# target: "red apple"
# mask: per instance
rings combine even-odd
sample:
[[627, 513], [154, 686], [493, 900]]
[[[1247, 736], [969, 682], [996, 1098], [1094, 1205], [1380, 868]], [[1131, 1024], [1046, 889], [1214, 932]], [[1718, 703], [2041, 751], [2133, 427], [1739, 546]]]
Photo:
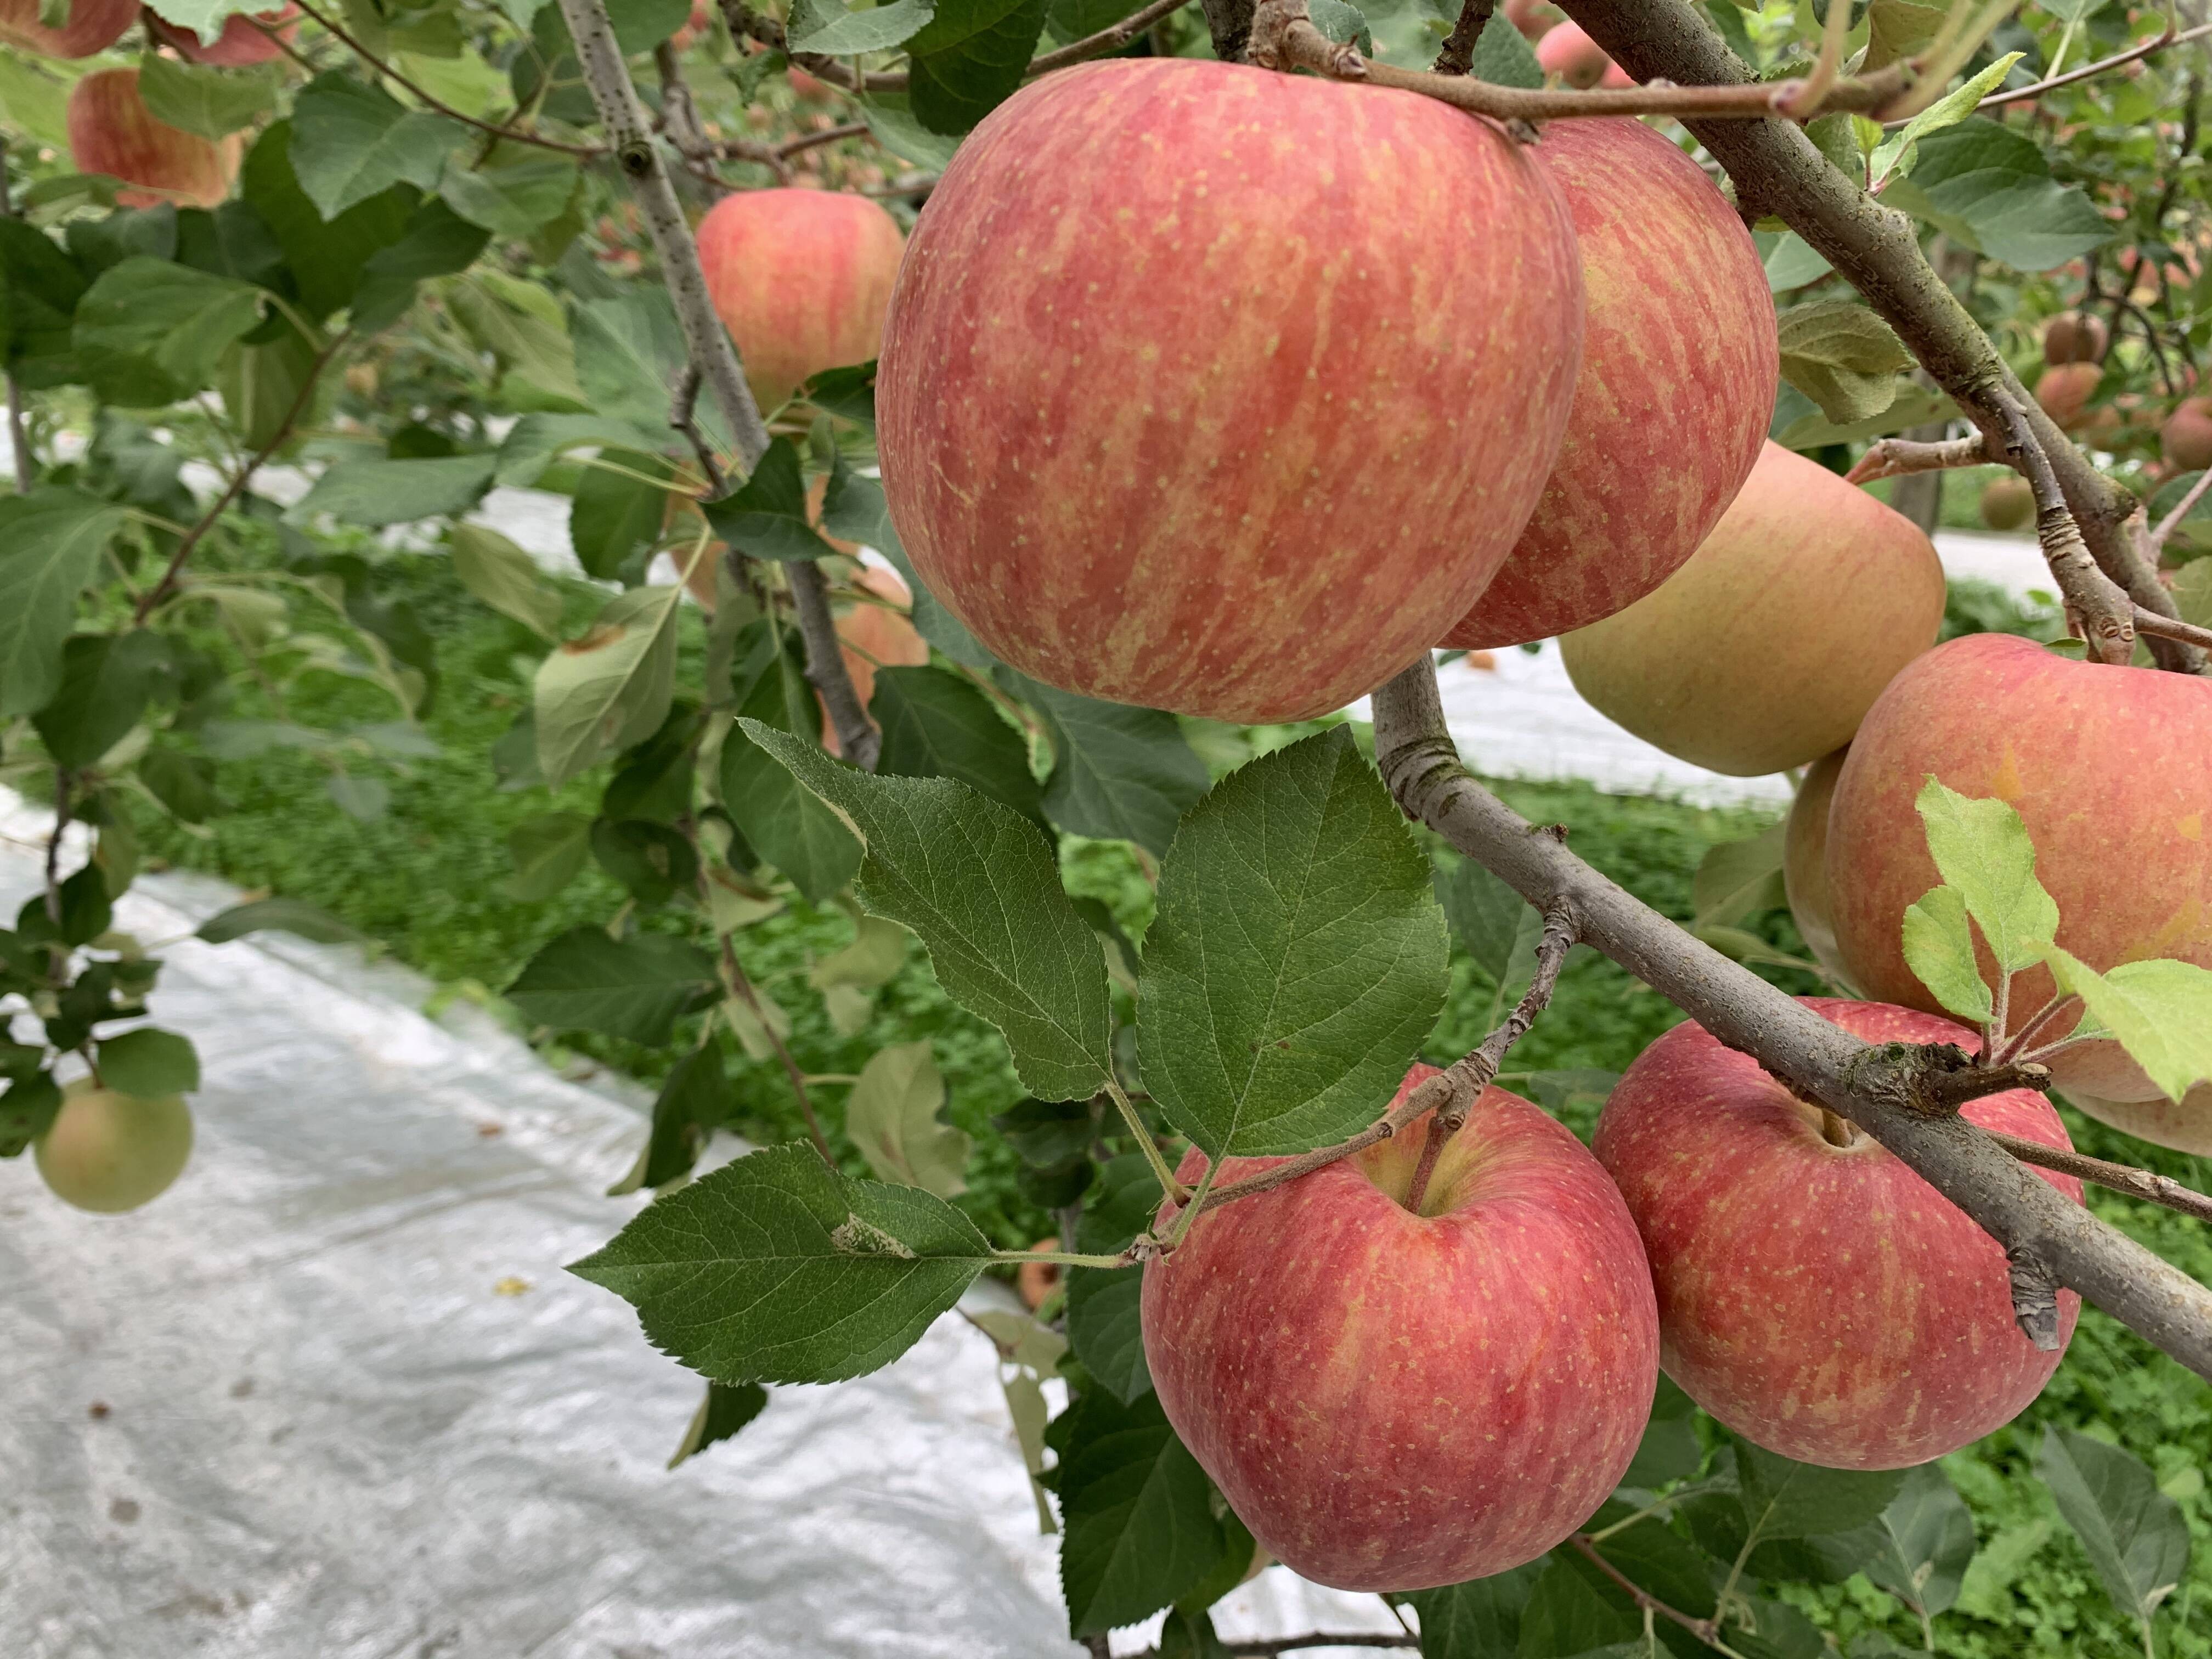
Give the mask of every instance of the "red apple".
[[131, 187], [118, 191], [117, 200], [125, 205], [145, 207], [166, 202], [210, 208], [225, 200], [239, 166], [240, 139], [234, 133], [216, 143], [160, 123], [147, 109], [137, 90], [137, 69], [119, 68], [88, 74], [76, 82], [67, 102], [67, 121], [71, 152], [80, 172], [111, 175]]
[[2162, 456], [2168, 467], [2175, 471], [2192, 471], [2212, 466], [2212, 398], [2198, 398], [2184, 400], [2159, 430]]
[[1581, 348], [1582, 287], [1569, 215], [1543, 167], [1495, 126], [1419, 95], [1184, 58], [1096, 62], [1035, 81], [994, 112], [963, 144], [925, 208], [892, 301], [878, 391], [879, 451], [891, 515], [924, 582], [997, 655], [1036, 678], [1092, 696], [1238, 721], [1297, 720], [1337, 709], [1413, 662], [1469, 609], [1526, 524], [1559, 449]]
[[1815, 959], [1833, 976], [1848, 979], [1848, 970], [1837, 947], [1825, 862], [1828, 817], [1837, 779], [1848, 750], [1848, 747], [1833, 751], [1812, 764], [1799, 784], [1785, 824], [1784, 877], [1787, 902], [1798, 931]]
[[1643, 599], [1561, 640], [1563, 659], [1577, 690], [1610, 719], [1672, 755], [1725, 774], [1753, 775], [1807, 764], [1847, 742], [1892, 675], [1933, 643], [1945, 608], [1945, 577], [1931, 543], [1912, 522], [1816, 463], [1767, 441], [1750, 477], [1705, 541], [1678, 571]]
[[1598, 621], [1649, 593], [1692, 556], [1741, 489], [1759, 455], [1778, 389], [1778, 351], [1772, 302], [1761, 259], [1739, 216], [1697, 165], [1659, 133], [1633, 119], [1578, 119], [1548, 125], [1535, 152], [1559, 182], [1575, 220], [1587, 299], [1584, 349], [1564, 446], [1534, 516], [1498, 575], [1443, 642], [1455, 647], [1496, 647], [1547, 638]]
[[[1823, 1137], [1821, 1115], [1752, 1060], [1686, 1022], [1652, 1043], [1617, 1085], [1600, 1118], [1593, 1150], [1620, 1186], [1648, 1249], [1658, 1298], [1662, 1367], [1705, 1410], [1755, 1443], [1802, 1462], [1852, 1470], [1905, 1468], [1942, 1456], [2007, 1424], [2040, 1393], [2063, 1355], [2039, 1351], [2014, 1325], [2004, 1249], [1911, 1169], [1863, 1132], [1844, 1126], [1842, 1146]], [[1977, 1043], [1974, 1034], [1948, 1021], [1884, 1005], [1805, 998], [1806, 1006], [1868, 1042]], [[2057, 1147], [2071, 1146], [2055, 1108], [2034, 1091], [2015, 1091], [1970, 1102], [1962, 1110], [1971, 1122]], [[2022, 1179], [2040, 1177], [2079, 1202], [2078, 1181], [2023, 1165]], [[2059, 1292], [2061, 1348], [2074, 1329], [2080, 1298]]]
[[2041, 340], [2046, 365], [2099, 362], [2104, 358], [2109, 335], [2104, 320], [2092, 313], [2069, 312], [2053, 316], [2045, 325]]
[[204, 45], [196, 32], [171, 23], [149, 9], [143, 15], [149, 31], [191, 62], [228, 67], [243, 67], [270, 61], [282, 55], [283, 48], [256, 23], [275, 28], [288, 41], [297, 34], [299, 9], [289, 3], [253, 15], [234, 14], [227, 18], [216, 40]]
[[[1940, 883], [1914, 803], [1929, 775], [1964, 795], [2004, 799], [2019, 811], [2036, 849], [2036, 872], [2059, 907], [2058, 944], [2098, 971], [2142, 957], [2172, 957], [2212, 969], [2212, 680], [2160, 671], [2076, 662], [2018, 636], [1976, 634], [1941, 645], [1899, 673], [1867, 716], [1840, 775], [1830, 814], [1826, 864], [1838, 944], [1856, 986], [1869, 996], [1932, 1010], [1940, 1006], [1905, 963], [1901, 934], [1905, 909]], [[2098, 1042], [2060, 1053], [2051, 1064], [2061, 1087], [2106, 1099], [2145, 1101], [2160, 1092], [2115, 1044]], [[2045, 969], [2016, 975], [2009, 1002], [2014, 1029], [2041, 1009], [2055, 988]]]
[[2142, 1101], [2111, 1101], [2075, 1089], [2067, 1090], [2067, 1098], [2083, 1113], [2138, 1139], [2199, 1157], [2212, 1155], [2212, 1083], [2190, 1089], [2178, 1103], [2161, 1096]]
[[[1145, 1267], [1140, 1316], [1150, 1370], [1169, 1420], [1262, 1547], [1305, 1577], [1344, 1589], [1412, 1589], [1485, 1577], [1534, 1559], [1565, 1537], [1609, 1496], [1636, 1450], [1655, 1389], [1657, 1338], [1650, 1274], [1628, 1213], [1602, 1170], [1570, 1132], [1524, 1100], [1491, 1087], [1443, 1152], [1419, 1214], [1404, 1206], [1430, 1119], [1363, 1152], [1277, 1188], [1204, 1213], [1176, 1251]], [[1231, 1158], [1222, 1182], [1269, 1169], [1281, 1158]], [[1435, 1072], [1416, 1065], [1396, 1099]], [[1205, 1160], [1194, 1151], [1181, 1173], [1195, 1182]]]
[[40, 22], [41, 0], [0, 0], [0, 44], [53, 58], [73, 59], [92, 56], [114, 44], [138, 16], [138, 0], [71, 0], [66, 22], [58, 28]]
[[1539, 65], [1549, 76], [1558, 75], [1569, 87], [1585, 89], [1595, 87], [1624, 88], [1637, 84], [1579, 25], [1569, 20], [1547, 31], [1537, 43], [1535, 53]]
[[1982, 491], [1978, 504], [1980, 516], [1986, 526], [1997, 531], [2014, 531], [2033, 522], [2036, 513], [2032, 487], [2025, 478], [2012, 474], [1991, 481]]
[[878, 356], [883, 341], [885, 314], [904, 243], [897, 224], [880, 204], [859, 195], [802, 189], [771, 189], [736, 192], [719, 201], [697, 226], [697, 248], [713, 303], [739, 349], [748, 378], [764, 411], [781, 406], [806, 379], [830, 368], [860, 363]]
[[2102, 377], [2102, 368], [2094, 362], [2075, 361], [2050, 367], [2039, 376], [2033, 389], [2033, 396], [2060, 428], [2071, 431], [2080, 424]]
[[708, 0], [695, 0], [689, 13], [686, 22], [677, 29], [671, 38], [672, 47], [678, 53], [684, 52], [710, 33], [713, 21], [713, 8]]
[[1527, 40], [1534, 42], [1548, 32], [1559, 17], [1557, 7], [1545, 0], [1504, 0], [1498, 12]]

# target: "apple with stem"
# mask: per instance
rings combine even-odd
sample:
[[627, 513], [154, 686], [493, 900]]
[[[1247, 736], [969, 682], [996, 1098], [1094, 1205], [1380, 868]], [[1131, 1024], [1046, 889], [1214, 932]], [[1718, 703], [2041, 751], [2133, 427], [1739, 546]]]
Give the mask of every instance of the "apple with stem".
[[[1418, 1212], [1406, 1203], [1433, 1117], [1426, 1114], [1395, 1137], [1287, 1183], [1201, 1213], [1180, 1246], [1144, 1267], [1140, 1321], [1150, 1371], [1169, 1420], [1261, 1546], [1304, 1577], [1344, 1589], [1400, 1590], [1457, 1583], [1530, 1561], [1565, 1539], [1608, 1497], [1636, 1451], [1654, 1395], [1658, 1338], [1650, 1273], [1621, 1196], [1571, 1132], [1528, 1103], [1492, 1086], [1437, 1157]], [[1285, 1161], [1256, 1158], [1224, 1160], [1223, 1184]], [[1408, 1073], [1393, 1106], [1436, 1069], [1418, 1065]], [[1195, 1182], [1205, 1158], [1194, 1150], [1180, 1175]], [[1171, 1231], [1178, 1212], [1169, 1205], [1155, 1231]]]

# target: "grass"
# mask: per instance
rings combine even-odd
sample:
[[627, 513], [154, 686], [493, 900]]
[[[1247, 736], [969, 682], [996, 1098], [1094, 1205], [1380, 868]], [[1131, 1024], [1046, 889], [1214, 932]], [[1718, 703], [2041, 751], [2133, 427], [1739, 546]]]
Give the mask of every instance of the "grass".
[[[392, 810], [372, 823], [349, 818], [329, 798], [320, 763], [285, 750], [221, 765], [218, 785], [234, 809], [197, 833], [147, 816], [140, 825], [149, 855], [322, 905], [452, 993], [490, 997], [544, 941], [572, 925], [604, 923], [624, 898], [613, 879], [590, 867], [552, 899], [528, 904], [506, 896], [507, 831], [551, 805], [590, 811], [599, 780], [579, 781], [550, 803], [542, 790], [501, 792], [486, 756], [527, 702], [532, 638], [469, 600], [441, 558], [395, 554], [372, 572], [385, 596], [408, 598], [439, 640], [440, 690], [424, 720], [441, 752], [391, 770]], [[2111, 1605], [2028, 1466], [2044, 1423], [2064, 1423], [2120, 1443], [2154, 1466], [2202, 1543], [2209, 1528], [2203, 1471], [2212, 1460], [2212, 1394], [2103, 1315], [2086, 1310], [2068, 1358], [2044, 1396], [2015, 1423], [1947, 1462], [1973, 1510], [1982, 1548], [1964, 1609], [1936, 1621], [1942, 1652], [1981, 1659], [2025, 1653], [2124, 1656], [2142, 1652], [2140, 1635]], [[852, 1073], [885, 1043], [928, 1036], [949, 1089], [948, 1116], [977, 1138], [963, 1207], [1003, 1246], [1019, 1246], [1048, 1231], [1046, 1216], [1018, 1194], [1013, 1154], [988, 1123], [1021, 1097], [997, 1035], [948, 1002], [917, 949], [859, 1032], [840, 1036], [803, 980], [809, 963], [850, 939], [845, 914], [796, 903], [740, 936], [746, 970], [792, 1014], [793, 1053], [810, 1073]], [[1754, 833], [1770, 820], [1753, 811], [1708, 810], [1658, 799], [1611, 797], [1582, 784], [1504, 784], [1500, 793], [1532, 820], [1565, 823], [1577, 852], [1666, 915], [1688, 919], [1692, 872], [1709, 846]], [[1513, 1069], [1621, 1068], [1680, 1015], [1609, 962], [1591, 955], [1570, 966], [1553, 1007], [1510, 1059]], [[1133, 936], [1150, 921], [1151, 891], [1133, 858], [1117, 844], [1071, 842], [1063, 855], [1070, 888], [1106, 901]], [[1919, 1631], [1890, 1599], [1859, 1578], [1838, 1587], [1792, 1586], [1787, 1593], [1841, 1638], [1878, 1628], [1917, 1650]], [[2212, 1245], [2200, 1224], [2174, 1213], [2096, 1194], [2092, 1207], [2190, 1273], [2212, 1279]], [[733, 1055], [731, 1123], [759, 1140], [789, 1139], [801, 1131], [794, 1098], [776, 1066]], [[389, 719], [389, 706], [357, 683], [327, 676], [304, 685], [289, 700], [291, 718], [307, 723]], [[2212, 1175], [2196, 1159], [2150, 1148], [2069, 1112], [2068, 1123], [2084, 1150], [2159, 1170], [2201, 1188]], [[1462, 960], [1427, 1055], [1446, 1060], [1479, 1038], [1489, 998]], [[2200, 1560], [2157, 1626], [2160, 1653], [2212, 1656], [2194, 1606], [2197, 1590], [2212, 1591], [2212, 1556]], [[672, 1056], [599, 1039], [567, 1038], [573, 1052], [653, 1083]], [[1762, 922], [1775, 944], [1798, 946], [1785, 912]], [[1780, 970], [1776, 980], [1800, 994], [1820, 988], [1810, 978]], [[820, 1089], [825, 1116], [837, 1123], [841, 1090]], [[1585, 1134], [1595, 1108], [1562, 1114]], [[234, 714], [267, 714], [244, 694]]]

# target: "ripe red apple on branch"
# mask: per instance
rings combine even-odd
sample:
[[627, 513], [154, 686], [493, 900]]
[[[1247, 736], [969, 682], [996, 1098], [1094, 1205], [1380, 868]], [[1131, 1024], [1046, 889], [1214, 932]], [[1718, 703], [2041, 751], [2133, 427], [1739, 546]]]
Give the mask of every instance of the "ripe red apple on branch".
[[1577, 690], [1608, 718], [1673, 755], [1723, 773], [1749, 776], [1808, 764], [1847, 742], [1893, 675], [1933, 643], [1944, 611], [1945, 579], [1933, 545], [1911, 521], [1814, 462], [1768, 441], [1744, 487], [1696, 553], [1655, 591], [1616, 614], [1563, 637], [1562, 657]]
[[240, 12], [227, 18], [216, 40], [204, 44], [195, 31], [169, 22], [149, 8], [143, 15], [148, 31], [189, 61], [222, 67], [242, 67], [270, 61], [283, 55], [283, 47], [264, 28], [274, 29], [287, 41], [298, 33], [298, 8], [289, 3], [249, 15]]
[[1660, 134], [1634, 119], [1586, 119], [1554, 123], [1544, 131], [1535, 153], [1559, 185], [1574, 218], [1587, 301], [1583, 353], [1563, 448], [1534, 514], [1512, 553], [1472, 611], [1443, 639], [1448, 647], [1477, 648], [1541, 640], [1598, 621], [1649, 593], [1692, 556], [1741, 489], [1759, 457], [1778, 392], [1778, 350], [1770, 288], [1756, 248], [1735, 212], [1695, 163]]
[[[1707, 1412], [1753, 1443], [1802, 1462], [1854, 1470], [1902, 1468], [1937, 1458], [2003, 1425], [2035, 1398], [2057, 1366], [2080, 1310], [2073, 1291], [2059, 1291], [2060, 1352], [2041, 1352], [2015, 1327], [2006, 1254], [1972, 1220], [1869, 1135], [1838, 1125], [1838, 1146], [1823, 1133], [1824, 1116], [1753, 1060], [1686, 1022], [1646, 1048], [1615, 1087], [1600, 1119], [1593, 1150], [1621, 1189], [1647, 1248], [1657, 1293], [1663, 1369]], [[1807, 998], [1807, 1006], [1866, 1041], [1976, 1044], [1975, 1034], [1941, 1018], [1883, 1005]], [[2056, 1110], [2039, 1094], [2021, 1089], [1972, 1101], [1961, 1109], [1970, 1122], [2056, 1147], [2071, 1148]], [[2040, 1178], [2079, 1201], [2079, 1181], [2041, 1170], [2023, 1170], [2022, 1179]]]
[[1035, 678], [1093, 696], [1239, 721], [1299, 719], [1337, 709], [1407, 665], [1465, 614], [1513, 546], [1558, 456], [1581, 349], [1583, 287], [1569, 217], [1543, 166], [1498, 128], [1421, 96], [1182, 59], [1127, 59], [1085, 65], [1036, 80], [993, 112], [962, 146], [921, 216], [894, 296], [878, 390], [879, 449], [890, 514], [925, 584], [998, 655]]
[[70, 0], [65, 22], [56, 27], [41, 22], [41, 0], [0, 0], [0, 44], [49, 57], [69, 59], [89, 57], [114, 44], [138, 16], [138, 0]]
[[113, 176], [129, 187], [118, 191], [117, 200], [125, 206], [149, 207], [166, 202], [210, 208], [226, 199], [238, 168], [241, 143], [235, 133], [216, 143], [160, 122], [148, 110], [138, 91], [137, 68], [98, 70], [79, 80], [68, 98], [67, 118], [71, 154], [81, 172]]
[[[2001, 799], [2018, 811], [2035, 849], [2035, 873], [2058, 905], [2057, 944], [2100, 973], [2128, 961], [2162, 957], [2212, 969], [2212, 682], [2193, 676], [2075, 661], [2016, 636], [1978, 634], [1940, 646], [1899, 674], [1868, 714], [1842, 769], [1829, 815], [1826, 864], [1838, 945], [1857, 987], [1868, 995], [1933, 1011], [1941, 1006], [1905, 963], [1901, 936], [1905, 909], [1940, 883], [1915, 802], [1929, 775], [1964, 795]], [[2115, 1043], [2100, 1041], [2060, 1052], [2051, 1062], [2060, 1087], [2096, 1099], [2148, 1102], [2160, 1092]], [[2056, 988], [2047, 969], [2039, 967], [2014, 975], [2009, 1005], [2013, 1030], [2037, 1014]]]
[[[1620, 1194], [1573, 1134], [1530, 1103], [1495, 1087], [1486, 1090], [1437, 1160], [1419, 1214], [1404, 1206], [1431, 1119], [1425, 1115], [1395, 1137], [1282, 1186], [1201, 1214], [1180, 1247], [1144, 1268], [1142, 1318], [1146, 1356], [1166, 1416], [1262, 1547], [1303, 1576], [1343, 1589], [1411, 1589], [1481, 1577], [1534, 1559], [1565, 1538], [1608, 1497], [1635, 1452], [1654, 1396], [1658, 1342], [1650, 1273]], [[1231, 1158], [1218, 1177], [1225, 1183], [1284, 1160]], [[1416, 1065], [1392, 1105], [1436, 1070]], [[1195, 1181], [1205, 1161], [1194, 1150], [1181, 1175]]]

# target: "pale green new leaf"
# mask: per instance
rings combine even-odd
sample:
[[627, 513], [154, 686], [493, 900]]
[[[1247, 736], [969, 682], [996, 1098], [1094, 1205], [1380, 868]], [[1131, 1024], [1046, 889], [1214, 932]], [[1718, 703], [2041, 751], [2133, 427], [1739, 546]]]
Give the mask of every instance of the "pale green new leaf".
[[2036, 964], [2053, 943], [2059, 920], [2057, 904], [2035, 874], [2035, 850], [2018, 812], [2001, 799], [1968, 798], [1948, 788], [1930, 775], [1915, 804], [1924, 826], [1930, 855], [1945, 884], [1956, 890], [2002, 970], [2014, 971]]
[[548, 640], [554, 638], [562, 610], [562, 596], [549, 585], [530, 555], [508, 538], [485, 526], [458, 522], [449, 531], [448, 544], [455, 575], [465, 588], [492, 609], [512, 618]]
[[1869, 165], [1870, 191], [1879, 191], [1892, 176], [1902, 177], [1910, 173], [1915, 162], [1918, 141], [1930, 133], [1957, 124], [1972, 114], [1982, 98], [2001, 83], [2025, 54], [2016, 52], [2005, 54], [1977, 75], [1910, 119], [1902, 129], [1875, 149]]
[[1429, 866], [1385, 787], [1342, 726], [1253, 761], [1223, 782], [1187, 815], [1161, 870], [1158, 915], [1147, 935], [1139, 987], [1141, 1071], [1168, 1121], [1212, 1155], [1297, 1152], [1340, 1139], [1379, 1117], [1437, 1015], [1449, 981], [1445, 918], [1431, 889]]
[[735, 1161], [654, 1201], [602, 1249], [573, 1265], [571, 1271], [633, 1303], [648, 1340], [684, 1364], [719, 1382], [829, 1382], [873, 1371], [907, 1351], [936, 1316], [951, 1306], [993, 1255], [988, 1240], [957, 1209], [921, 1189], [848, 1179], [823, 1163], [810, 1147], [767, 1148]]
[[601, 759], [643, 741], [660, 726], [672, 699], [677, 650], [674, 621], [681, 588], [656, 586], [634, 589], [611, 599], [586, 635], [560, 645], [539, 666], [534, 689], [535, 726], [540, 768], [549, 786], [556, 788]]
[[939, 1121], [946, 1091], [927, 1039], [880, 1049], [864, 1066], [848, 1099], [845, 1129], [879, 1180], [920, 1188], [946, 1199], [965, 1191], [964, 1171], [971, 1139], [964, 1131]]
[[856, 918], [855, 937], [851, 944], [818, 960], [809, 972], [809, 982], [823, 992], [840, 986], [873, 991], [894, 978], [903, 965], [910, 934], [902, 926], [882, 918], [863, 915]]
[[2048, 1486], [2062, 1516], [2072, 1528], [2116, 1606], [2146, 1624], [2160, 1603], [2177, 1588], [2187, 1569], [2191, 1548], [2190, 1532], [2179, 1504], [2159, 1491], [2153, 1471], [2126, 1451], [2074, 1431], [2047, 1425], [2036, 1461], [2035, 1472]]
[[2046, 958], [2061, 988], [2081, 998], [2090, 1019], [2105, 1028], [2169, 1098], [2178, 1102], [2197, 1083], [2212, 1079], [2212, 970], [2174, 960], [2148, 960], [2122, 964], [2100, 975], [2063, 949], [2052, 946]]
[[1110, 1005], [1102, 945], [1061, 888], [1052, 851], [1034, 825], [1008, 808], [952, 780], [873, 776], [837, 763], [811, 744], [749, 719], [740, 728], [842, 817], [866, 848], [856, 890], [866, 908], [912, 929], [929, 949], [939, 981], [954, 1000], [1005, 1033], [1019, 1079], [1032, 1094], [1055, 1100], [1086, 1097], [1105, 1084], [1109, 1072]]
[[130, 520], [127, 508], [71, 488], [44, 486], [23, 495], [0, 495], [0, 718], [41, 709], [60, 688], [64, 644], [72, 630], [77, 599], [99, 569], [101, 553]]
[[1903, 951], [1907, 965], [1948, 1012], [1978, 1024], [1994, 1017], [1992, 992], [1980, 973], [1965, 902], [1957, 889], [1940, 885], [1908, 908], [1903, 920]]

